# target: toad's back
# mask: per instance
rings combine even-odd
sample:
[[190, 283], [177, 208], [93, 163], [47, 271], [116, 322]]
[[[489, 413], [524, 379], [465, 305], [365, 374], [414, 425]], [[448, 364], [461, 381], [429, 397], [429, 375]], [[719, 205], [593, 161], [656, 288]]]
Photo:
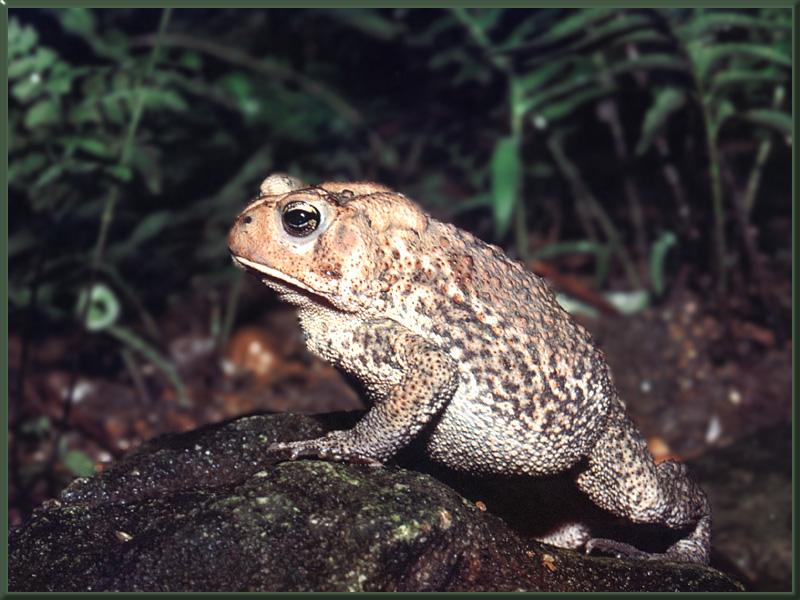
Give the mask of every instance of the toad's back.
[[[595, 440], [614, 393], [606, 363], [586, 330], [574, 321], [559, 305], [545, 281], [506, 257], [500, 250], [451, 225], [430, 219], [425, 236], [413, 240], [413, 250], [399, 241], [401, 260], [395, 264], [411, 266], [407, 270], [393, 269], [388, 279], [398, 281], [386, 294], [387, 312], [395, 314], [400, 322], [447, 351], [459, 369], [459, 386], [430, 437], [429, 448], [435, 458], [452, 466], [473, 471], [530, 474], [559, 473], [584, 456]], [[411, 250], [418, 260], [404, 264], [402, 255]]]

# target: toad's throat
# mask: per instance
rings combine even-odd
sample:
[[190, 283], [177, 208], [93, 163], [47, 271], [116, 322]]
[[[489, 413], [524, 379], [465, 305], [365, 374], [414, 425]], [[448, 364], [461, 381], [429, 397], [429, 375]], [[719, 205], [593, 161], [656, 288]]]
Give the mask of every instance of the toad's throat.
[[286, 300], [295, 304], [303, 304], [310, 300], [317, 304], [331, 305], [330, 301], [322, 296], [318, 292], [302, 282], [280, 271], [262, 264], [247, 259], [232, 253], [232, 259], [236, 265], [257, 277], [265, 284], [277, 291]]

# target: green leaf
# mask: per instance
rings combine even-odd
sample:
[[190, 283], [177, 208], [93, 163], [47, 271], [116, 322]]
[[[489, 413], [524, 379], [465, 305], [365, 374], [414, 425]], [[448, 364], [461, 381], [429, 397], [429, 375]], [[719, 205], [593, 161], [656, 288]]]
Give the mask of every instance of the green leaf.
[[449, 206], [441, 210], [446, 213], [448, 217], [452, 217], [473, 210], [480, 208], [488, 208], [492, 207], [492, 200], [489, 194], [479, 194], [468, 199]]
[[598, 8], [578, 9], [572, 15], [562, 19], [543, 36], [538, 41], [542, 44], [550, 44], [555, 42], [562, 38], [578, 33], [585, 32], [589, 26], [594, 25], [605, 20], [613, 17], [618, 14], [620, 9], [616, 8], [604, 8]]
[[[121, 309], [120, 304], [113, 291], [106, 285], [98, 283], [88, 292], [84, 289], [79, 296], [76, 307], [76, 313], [80, 318], [86, 310], [85, 326], [90, 331], [100, 331], [108, 328], [114, 324], [120, 315]], [[86, 304], [87, 300], [90, 304], [87, 310]]]
[[734, 104], [728, 100], [722, 100], [716, 105], [716, 110], [712, 112], [710, 126], [711, 128], [712, 138], [715, 139], [720, 129], [727, 119], [733, 116], [736, 112]]
[[753, 70], [739, 69], [722, 71], [715, 74], [712, 79], [710, 88], [710, 92], [712, 96], [718, 95], [728, 88], [733, 87], [751, 85], [788, 83], [789, 77], [789, 73], [766, 72]]
[[43, 416], [38, 418], [24, 421], [21, 425], [20, 430], [24, 433], [36, 436], [43, 436], [51, 430], [52, 426], [49, 416]]
[[499, 21], [505, 12], [504, 8], [481, 8], [471, 13], [472, 21], [484, 31], [487, 31], [493, 28]]
[[666, 231], [652, 244], [649, 263], [651, 287], [656, 296], [660, 296], [664, 291], [665, 287], [664, 268], [666, 256], [668, 252], [677, 242], [677, 237], [672, 231]]
[[118, 164], [114, 165], [110, 165], [105, 167], [105, 171], [123, 183], [127, 183], [131, 181], [133, 176], [132, 169], [125, 165]]
[[685, 104], [686, 98], [685, 92], [679, 88], [667, 87], [658, 91], [652, 104], [645, 115], [640, 139], [636, 147], [635, 153], [640, 156], [644, 154], [648, 149], [653, 140], [665, 125], [671, 115], [680, 109]]
[[38, 35], [34, 28], [30, 26], [20, 26], [19, 21], [13, 16], [8, 22], [7, 38], [8, 48], [8, 58], [12, 59], [19, 55], [29, 52], [32, 48], [36, 46], [38, 39]]
[[659, 53], [650, 53], [636, 58], [625, 61], [610, 67], [609, 71], [612, 75], [617, 76], [636, 71], [668, 70], [682, 72], [686, 72], [688, 67], [686, 61], [675, 55]]
[[649, 40], [655, 38], [659, 41], [664, 41], [663, 37], [658, 34], [651, 19], [642, 15], [618, 11], [617, 14], [606, 22], [591, 26], [585, 31], [584, 35], [558, 49], [559, 53], [567, 51], [573, 54], [587, 51], [589, 49], [610, 45], [627, 36], [640, 32], [649, 32]]
[[13, 257], [16, 254], [30, 249], [36, 246], [39, 241], [36, 236], [26, 230], [21, 231], [9, 236], [7, 250], [9, 259]]
[[42, 47], [38, 47], [35, 53], [17, 59], [9, 63], [7, 75], [9, 79], [16, 79], [25, 76], [37, 75], [41, 76], [57, 61], [57, 56], [52, 50]]
[[108, 157], [109, 151], [105, 141], [97, 138], [87, 137], [76, 137], [64, 137], [59, 140], [63, 145], [67, 154], [73, 154], [75, 150], [80, 150], [95, 157], [104, 158]]
[[491, 176], [492, 204], [495, 228], [495, 236], [500, 239], [508, 230], [521, 186], [521, 162], [519, 152], [519, 144], [517, 138], [511, 136], [499, 140], [495, 147], [491, 163]]
[[121, 61], [126, 58], [127, 50], [127, 39], [114, 39], [111, 34], [105, 39], [97, 33], [94, 13], [86, 8], [69, 8], [60, 10], [55, 13], [59, 18], [60, 22], [63, 29], [81, 39], [91, 46], [92, 50], [100, 56]]
[[94, 462], [87, 454], [82, 451], [76, 450], [69, 450], [63, 457], [63, 463], [65, 467], [77, 477], [87, 477], [94, 474]]
[[691, 57], [696, 66], [699, 78], [703, 81], [707, 81], [713, 67], [723, 60], [734, 58], [746, 58], [756, 61], [773, 63], [791, 69], [791, 57], [772, 47], [754, 43], [731, 43], [708, 45], [697, 42], [688, 45]]
[[108, 120], [117, 125], [125, 125], [127, 121], [127, 116], [121, 100], [131, 103], [132, 94], [128, 92], [121, 94], [110, 94], [104, 97], [100, 98], [100, 104], [102, 108], [102, 113]]
[[390, 40], [395, 38], [401, 31], [400, 26], [383, 16], [375, 9], [364, 9], [352, 8], [347, 10], [335, 9], [324, 9], [316, 12], [322, 13], [348, 27], [352, 28], [375, 38], [382, 40]]
[[789, 143], [792, 138], [793, 130], [793, 125], [791, 116], [787, 113], [776, 109], [755, 109], [736, 115], [741, 118], [752, 123], [774, 130], [785, 137]]
[[42, 154], [38, 153], [30, 153], [21, 158], [15, 159], [9, 163], [8, 172], [8, 176], [9, 182], [15, 182], [19, 179], [29, 178], [42, 169], [47, 163], [46, 157]]
[[163, 89], [147, 88], [142, 92], [146, 94], [145, 99], [146, 105], [148, 109], [161, 110], [168, 110], [176, 112], [187, 112], [189, 107], [185, 99], [176, 91], [169, 89]]
[[622, 45], [633, 44], [663, 44], [669, 42], [669, 38], [663, 33], [654, 29], [637, 29], [620, 35], [609, 42], [609, 48]]
[[63, 62], [56, 62], [50, 71], [45, 83], [49, 93], [56, 95], [63, 95], [68, 93], [72, 90], [72, 85], [76, 72]]
[[575, 316], [583, 316], [591, 320], [596, 320], [599, 316], [599, 312], [597, 309], [590, 305], [565, 294], [560, 293], [556, 293], [555, 296], [558, 303], [565, 311]]
[[610, 252], [608, 245], [589, 240], [572, 240], [568, 241], [555, 243], [545, 245], [535, 251], [532, 258], [538, 260], [543, 260], [550, 259], [567, 254], [590, 254], [601, 257], [607, 256]]
[[428, 67], [433, 70], [440, 69], [452, 63], [460, 64], [472, 62], [470, 54], [462, 47], [450, 47], [445, 50], [437, 52], [432, 56], [428, 62]]
[[147, 215], [135, 228], [128, 239], [123, 243], [127, 247], [134, 248], [144, 243], [148, 240], [158, 235], [172, 221], [172, 212], [167, 210], [162, 210]]
[[154, 146], [145, 146], [141, 144], [134, 147], [132, 156], [131, 163], [134, 168], [143, 179], [148, 190], [152, 194], [157, 195], [161, 193], [162, 189], [162, 167], [158, 151]]
[[640, 312], [648, 307], [650, 303], [650, 297], [647, 290], [634, 290], [630, 291], [609, 291], [604, 294], [605, 299], [617, 309], [621, 314], [630, 315]]
[[183, 67], [192, 71], [199, 71], [203, 65], [202, 59], [199, 53], [192, 51], [187, 51], [182, 53], [179, 60], [179, 64]]
[[[546, 107], [534, 115], [534, 124], [539, 128], [547, 127], [551, 123], [569, 115], [587, 103], [612, 94], [616, 89], [612, 87], [593, 87], [583, 92], [575, 94], [564, 100]], [[544, 127], [540, 126], [544, 123]]]
[[61, 26], [68, 32], [80, 35], [82, 37], [86, 37], [93, 34], [95, 30], [95, 18], [93, 12], [86, 8], [66, 8], [59, 12]]
[[685, 39], [697, 38], [703, 35], [716, 32], [720, 30], [728, 30], [736, 28], [751, 30], [761, 29], [771, 32], [777, 29], [791, 30], [790, 22], [782, 23], [780, 21], [755, 17], [744, 13], [725, 12], [713, 10], [694, 16], [690, 22], [677, 28], [679, 35]]
[[19, 80], [11, 86], [11, 96], [15, 98], [21, 102], [26, 103], [38, 96], [40, 96], [46, 91], [41, 82], [41, 78], [37, 76], [31, 76]]
[[43, 125], [51, 124], [58, 121], [60, 111], [58, 102], [50, 98], [46, 98], [35, 103], [27, 112], [24, 119], [25, 126], [29, 129], [34, 129]]
[[547, 179], [555, 176], [556, 172], [554, 168], [550, 163], [542, 162], [536, 162], [528, 165], [527, 172], [533, 178]]
[[62, 162], [56, 162], [47, 167], [37, 178], [32, 185], [34, 189], [41, 188], [45, 186], [63, 174], [65, 170], [65, 164]]
[[427, 29], [420, 29], [420, 31], [409, 31], [406, 38], [412, 45], [421, 46], [426, 46], [434, 44], [437, 37], [445, 31], [459, 26], [459, 24], [449, 13], [443, 13], [443, 16], [437, 19], [433, 19], [427, 27]]
[[523, 95], [538, 91], [560, 73], [567, 65], [568, 61], [561, 60], [559, 61], [552, 61], [545, 63], [526, 74], [515, 78], [515, 85], [518, 86], [519, 93]]
[[235, 99], [240, 103], [251, 98], [254, 94], [253, 82], [251, 77], [245, 73], [241, 72], [235, 72], [227, 75], [221, 80], [220, 85], [227, 91], [232, 94]]
[[530, 95], [521, 102], [521, 106], [519, 110], [524, 114], [532, 110], [536, 110], [549, 103], [558, 102], [561, 96], [561, 101], [567, 101], [589, 86], [595, 85], [597, 81], [595, 74], [578, 73], [565, 78], [554, 85], [539, 90], [538, 93]]

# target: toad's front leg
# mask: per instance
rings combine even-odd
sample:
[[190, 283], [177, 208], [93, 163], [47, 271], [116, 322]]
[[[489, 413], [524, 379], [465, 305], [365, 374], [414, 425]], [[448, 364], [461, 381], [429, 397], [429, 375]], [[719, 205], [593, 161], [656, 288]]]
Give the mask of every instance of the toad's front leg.
[[397, 363], [402, 372], [401, 380], [378, 398], [370, 411], [350, 430], [333, 431], [317, 439], [272, 444], [267, 450], [282, 460], [291, 460], [303, 457], [311, 457], [379, 466], [408, 444], [431, 419], [441, 411], [454, 394], [458, 384], [458, 371], [451, 358], [440, 349], [396, 323], [365, 323], [363, 334], [370, 337], [370, 352], [382, 352]]

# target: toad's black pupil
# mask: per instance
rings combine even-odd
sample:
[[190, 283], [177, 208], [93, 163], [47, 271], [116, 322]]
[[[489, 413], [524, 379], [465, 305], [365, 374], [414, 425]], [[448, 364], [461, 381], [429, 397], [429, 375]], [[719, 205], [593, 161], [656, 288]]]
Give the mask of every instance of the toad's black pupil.
[[290, 205], [284, 212], [282, 216], [285, 230], [290, 234], [296, 236], [302, 236], [310, 234], [318, 227], [320, 218], [319, 212], [313, 206], [305, 205], [299, 206], [294, 206]]
[[313, 214], [308, 211], [301, 209], [295, 209], [290, 211], [286, 215], [286, 222], [292, 227], [297, 228], [301, 228], [305, 226], [314, 218]]

